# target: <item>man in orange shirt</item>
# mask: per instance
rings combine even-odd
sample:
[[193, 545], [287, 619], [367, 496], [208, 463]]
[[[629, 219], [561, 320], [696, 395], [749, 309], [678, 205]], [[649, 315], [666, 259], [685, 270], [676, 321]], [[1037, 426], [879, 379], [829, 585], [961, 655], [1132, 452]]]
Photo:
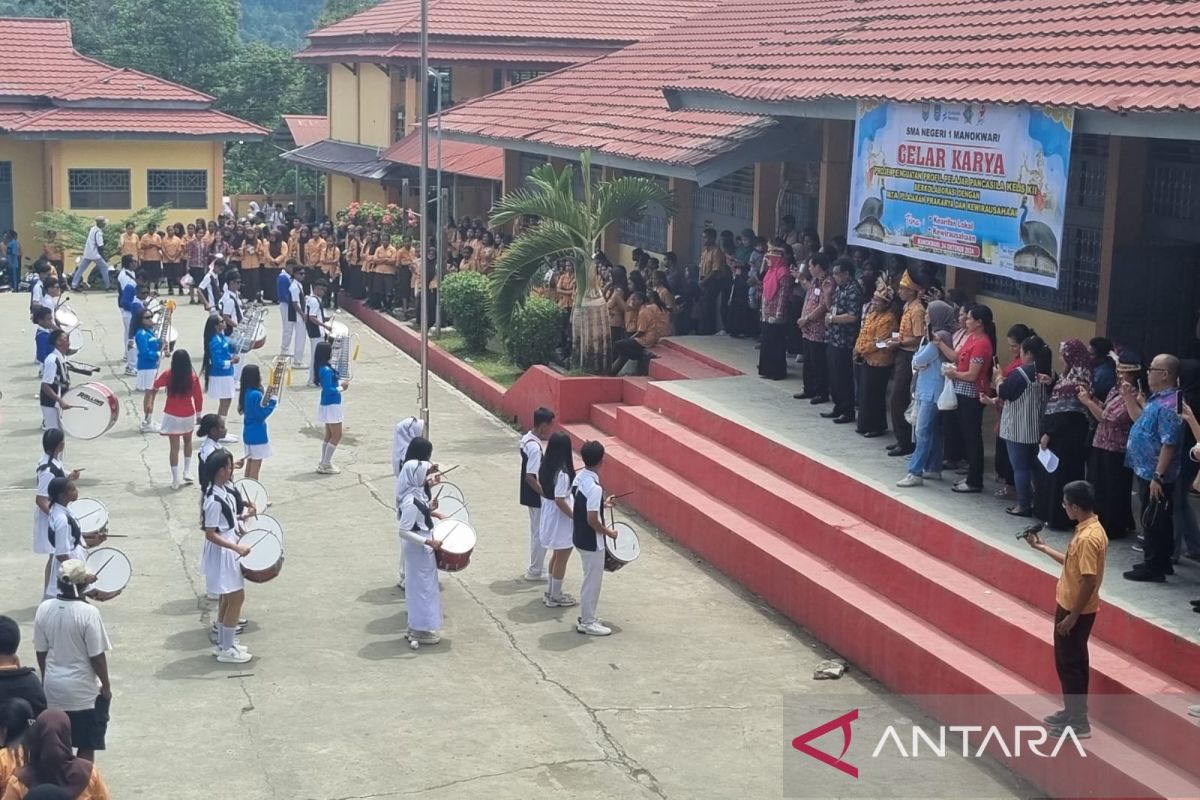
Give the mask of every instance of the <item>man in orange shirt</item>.
[[1046, 545], [1037, 534], [1040, 527], [1030, 529], [1024, 536], [1032, 547], [1048, 555], [1064, 567], [1057, 584], [1054, 638], [1055, 663], [1066, 707], [1044, 719], [1051, 737], [1060, 738], [1069, 727], [1078, 739], [1089, 738], [1091, 734], [1088, 712], [1089, 662], [1088, 641], [1100, 603], [1100, 588], [1103, 580], [1108, 538], [1095, 513], [1095, 492], [1087, 481], [1072, 481], [1063, 488], [1063, 508], [1076, 527], [1065, 554]]
[[[311, 267], [318, 267], [320, 266], [326, 244], [323, 234], [319, 230], [312, 233], [311, 237], [303, 247], [303, 265]], [[312, 271], [313, 279], [316, 275], [316, 271]]]
[[147, 232], [140, 237], [138, 248], [138, 254], [144, 279], [152, 291], [157, 292], [162, 276], [162, 264], [163, 260], [162, 237], [158, 234], [154, 223], [148, 223]]
[[361, 229], [356, 226], [348, 225], [344, 251], [343, 255], [346, 267], [346, 275], [344, 281], [344, 285], [348, 292], [356, 299], [362, 299], [366, 296], [362, 289], [362, 280], [363, 244]]

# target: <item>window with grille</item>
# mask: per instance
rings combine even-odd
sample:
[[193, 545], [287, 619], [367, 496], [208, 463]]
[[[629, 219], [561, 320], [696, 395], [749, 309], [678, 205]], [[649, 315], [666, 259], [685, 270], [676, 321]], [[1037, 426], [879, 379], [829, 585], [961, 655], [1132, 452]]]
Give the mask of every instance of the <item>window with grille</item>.
[[176, 209], [206, 209], [208, 205], [208, 179], [206, 170], [147, 170], [147, 188], [148, 204], [152, 206], [167, 205]]
[[1145, 214], [1150, 225], [1150, 234], [1155, 237], [1185, 241], [1200, 241], [1200, 142], [1173, 140], [1152, 140], [1148, 146], [1148, 160], [1146, 174]]
[[[667, 249], [667, 228], [668, 218], [665, 210], [659, 204], [653, 204], [640, 219], [621, 219], [620, 224], [620, 243], [659, 253], [665, 253]], [[669, 188], [666, 178], [635, 173], [625, 174], [652, 179], [664, 189]]]
[[129, 169], [70, 169], [68, 173], [68, 190], [71, 209], [103, 209], [122, 210], [131, 208], [131, 174]]
[[545, 71], [531, 70], [509, 70], [509, 81], [510, 85], [517, 85], [524, 82], [532, 80], [545, 74]]
[[523, 183], [526, 178], [539, 166], [547, 163], [547, 159], [543, 157], [525, 153], [519, 155], [518, 166], [519, 179]]
[[981, 291], [989, 296], [1041, 309], [1094, 319], [1098, 300], [1100, 271], [1101, 227], [1107, 180], [1108, 138], [1100, 135], [1076, 135], [1073, 140], [1071, 161], [1067, 185], [1066, 210], [1060, 256], [1059, 285], [1057, 289], [1025, 283], [1008, 277], [989, 275], [982, 275]]
[[440, 79], [435, 79], [431, 74], [429, 82], [429, 112], [430, 116], [438, 112], [439, 102], [438, 91], [439, 85], [441, 91], [440, 106], [442, 110], [448, 109], [453, 105], [452, 92], [452, 69], [447, 67], [431, 68], [432, 72], [436, 73]]

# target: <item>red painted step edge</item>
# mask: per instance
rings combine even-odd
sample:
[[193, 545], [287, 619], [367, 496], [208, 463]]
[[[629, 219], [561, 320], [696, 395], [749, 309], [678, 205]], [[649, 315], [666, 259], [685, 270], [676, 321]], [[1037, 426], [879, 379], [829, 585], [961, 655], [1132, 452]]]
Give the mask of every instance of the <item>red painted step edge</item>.
[[687, 347], [673, 338], [667, 338], [660, 341], [658, 347], [678, 352], [691, 359], [706, 365], [710, 368], [727, 376], [737, 376], [745, 374], [734, 367], [698, 351]]

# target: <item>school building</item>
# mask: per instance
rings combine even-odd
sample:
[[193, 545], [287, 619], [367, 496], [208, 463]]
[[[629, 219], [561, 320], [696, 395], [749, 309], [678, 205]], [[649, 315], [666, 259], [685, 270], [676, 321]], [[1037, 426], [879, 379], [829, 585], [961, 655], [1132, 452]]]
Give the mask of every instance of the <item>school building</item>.
[[[147, 205], [171, 205], [168, 221], [189, 222], [197, 217], [214, 218], [222, 210], [224, 144], [231, 140], [261, 140], [268, 132], [253, 124], [212, 109], [213, 97], [131, 69], [115, 68], [79, 54], [73, 47], [69, 21], [58, 19], [0, 18], [0, 175], [0, 229], [15, 229], [24, 242], [41, 241], [32, 224], [35, 213], [49, 209], [63, 209], [87, 216], [106, 216], [117, 220]], [[26, 252], [34, 256], [38, 250], [26, 244]]]
[[[285, 161], [326, 174], [326, 207], [331, 215], [351, 202], [395, 202], [411, 208], [419, 202], [418, 182], [421, 153], [419, 138], [419, 0], [388, 0], [309, 35], [309, 44], [295, 56], [303, 62], [328, 71], [328, 135], [282, 155]], [[485, 0], [468, 8], [452, 0], [429, 0], [430, 61], [429, 106], [431, 113], [531, 80], [555, 70], [611, 53], [677, 22], [680, 16], [711, 8], [717, 0], [681, 0], [664, 7], [649, 0], [622, 0], [590, 8], [562, 0]], [[500, 191], [504, 173], [504, 151], [494, 145], [443, 140], [441, 150], [443, 185], [448, 189], [452, 216], [483, 217]], [[430, 131], [429, 169], [437, 168], [436, 131]]]
[[444, 134], [460, 142], [504, 147], [504, 186], [511, 187], [546, 159], [576, 161], [582, 148], [591, 149], [597, 174], [636, 173], [653, 176], [674, 190], [680, 211], [670, 220], [661, 212], [613, 230], [604, 248], [626, 260], [633, 246], [694, 259], [703, 227], [773, 233], [785, 213], [828, 238], [849, 233], [855, 129], [859, 101], [939, 105], [974, 104], [979, 108], [1031, 105], [1074, 109], [1069, 170], [1059, 202], [1064, 206], [1057, 288], [962, 268], [946, 268], [946, 281], [992, 306], [1002, 331], [1017, 320], [1033, 326], [1049, 340], [1105, 335], [1148, 354], [1160, 350], [1200, 356], [1196, 333], [1200, 283], [1200, 43], [1184, 32], [1200, 26], [1200, 12], [1186, 4], [1147, 4], [1131, 0], [1092, 4], [1069, 0], [1043, 4], [1035, 14], [1013, 2], [980, 0], [907, 9], [877, 0], [790, 0], [766, 5], [749, 0], [734, 0], [706, 10], [610, 55], [459, 105], [441, 118]]

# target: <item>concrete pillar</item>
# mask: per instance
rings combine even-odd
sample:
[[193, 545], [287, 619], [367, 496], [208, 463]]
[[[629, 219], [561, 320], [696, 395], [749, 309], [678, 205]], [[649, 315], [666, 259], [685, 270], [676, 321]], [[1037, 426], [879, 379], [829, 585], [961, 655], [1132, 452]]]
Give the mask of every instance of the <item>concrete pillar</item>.
[[820, 198], [818, 216], [818, 231], [823, 242], [835, 236], [847, 234], [852, 163], [854, 122], [845, 120], [825, 120], [822, 141], [822, 154], [820, 166]]
[[[620, 223], [614, 223], [605, 229], [601, 238], [600, 247], [614, 263], [618, 263], [618, 256], [620, 248]], [[602, 169], [601, 180], [608, 181], [619, 177], [620, 171], [604, 165]]]
[[502, 184], [503, 193], [507, 194], [519, 188], [521, 183], [520, 176], [520, 153], [514, 150], [506, 149], [504, 152], [504, 164]]
[[1102, 221], [1099, 285], [1095, 323], [1096, 336], [1106, 336], [1111, 298], [1112, 273], [1116, 250], [1139, 241], [1142, 234], [1143, 208], [1145, 197], [1145, 172], [1147, 160], [1147, 144], [1145, 139], [1113, 136], [1109, 140], [1105, 202]]
[[404, 97], [405, 119], [404, 132], [407, 136], [414, 128], [420, 111], [418, 98], [420, 84], [418, 79], [415, 75], [415, 68], [405, 70], [404, 87]]
[[784, 165], [780, 162], [761, 162], [755, 164], [755, 178], [753, 204], [752, 226], [758, 235], [769, 238], [774, 235], [778, 226], [776, 215], [780, 194], [782, 190]]
[[695, 182], [680, 178], [669, 178], [669, 188], [674, 196], [676, 207], [674, 215], [668, 220], [667, 239], [668, 249], [676, 253], [679, 263], [686, 266], [692, 263], [693, 255], [696, 251], [696, 244], [693, 240], [693, 196], [696, 186]]

